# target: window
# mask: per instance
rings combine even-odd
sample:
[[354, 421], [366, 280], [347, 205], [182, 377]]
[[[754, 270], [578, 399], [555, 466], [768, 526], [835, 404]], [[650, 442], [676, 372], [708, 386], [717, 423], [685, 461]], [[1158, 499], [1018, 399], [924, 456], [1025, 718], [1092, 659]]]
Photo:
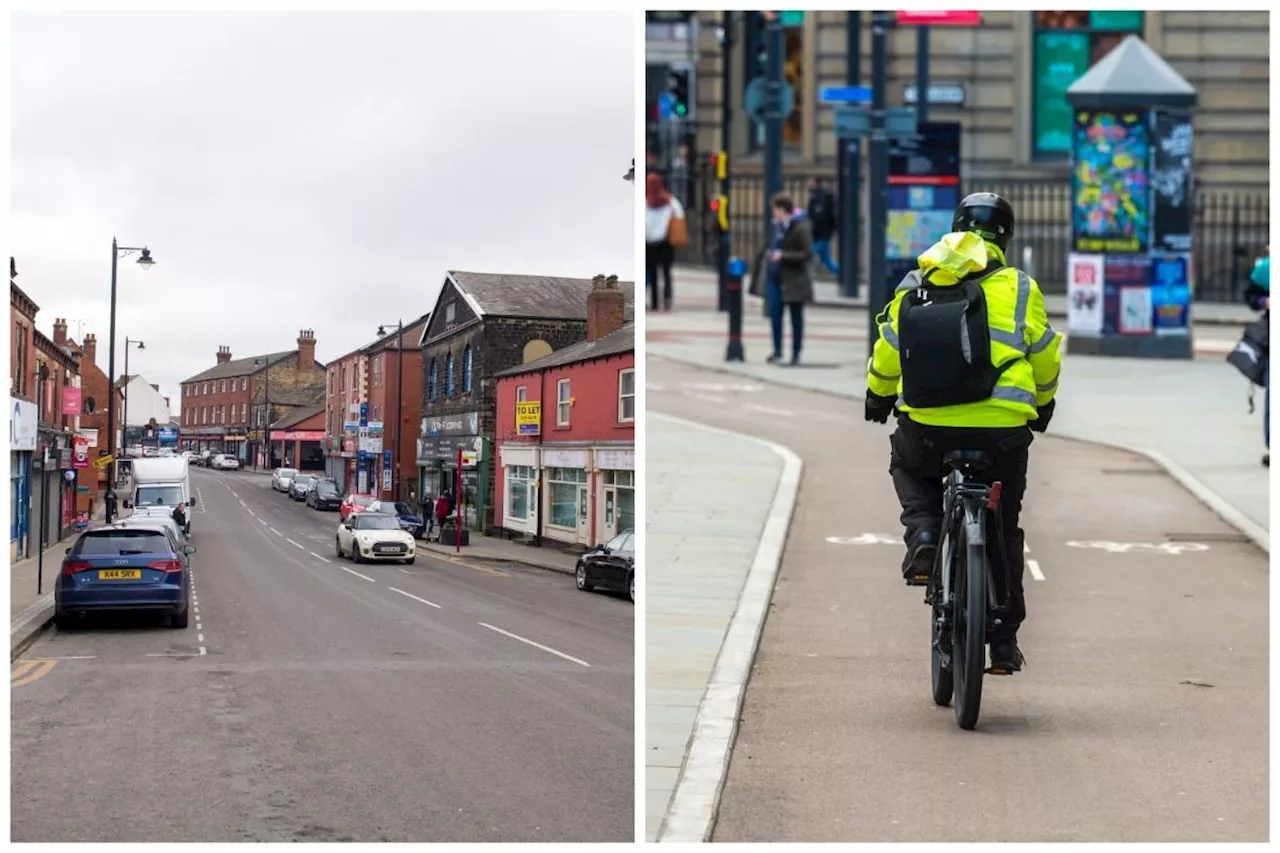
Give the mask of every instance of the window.
[[241, 390], [244, 391], [248, 390], [248, 377], [243, 377], [241, 381]]
[[570, 420], [571, 396], [570, 398], [571, 384], [569, 379], [563, 379], [558, 381], [557, 386], [557, 426], [569, 426]]
[[373, 360], [372, 369], [373, 379], [372, 383], [374, 387], [381, 387], [382, 383], [382, 369], [383, 355], [378, 355]]
[[618, 418], [619, 422], [633, 422], [635, 418], [635, 403], [634, 368], [619, 371], [619, 389]]
[[472, 349], [469, 345], [464, 348], [462, 372], [462, 389], [464, 393], [470, 393], [472, 390]]
[[445, 363], [445, 395], [446, 399], [452, 399], [455, 395], [454, 368], [454, 358], [452, 353], [447, 353]]
[[1074, 125], [1074, 112], [1066, 100], [1066, 90], [1095, 63], [1104, 57], [1129, 34], [1143, 35], [1144, 12], [1106, 10], [1102, 11], [1034, 11], [1034, 17], [1032, 117], [1032, 154], [1036, 159], [1066, 159], [1069, 155]]
[[527, 386], [521, 385], [516, 388], [515, 399], [516, 402], [526, 402], [527, 398]]
[[445, 305], [445, 321], [446, 325], [455, 323], [456, 317], [456, 302], [451, 301]]
[[586, 472], [580, 469], [560, 468], [549, 468], [547, 479], [549, 485], [550, 513], [549, 525], [569, 529], [577, 529], [580, 505], [579, 498], [580, 486], [586, 483]]
[[14, 337], [15, 357], [14, 364], [13, 385], [15, 392], [24, 396], [28, 394], [28, 363], [27, 359], [28, 331], [25, 325], [19, 323], [14, 326]]
[[242, 402], [240, 408], [240, 423], [247, 423], [247, 404]]
[[438, 365], [437, 361], [434, 357], [430, 362], [428, 374], [428, 399], [433, 402], [437, 400], [438, 388]]
[[211, 382], [204, 382], [204, 389], [203, 393], [207, 396], [210, 392], [210, 388]]
[[208, 424], [208, 406], [201, 406], [201, 424]]
[[517, 520], [524, 521], [529, 519], [531, 511], [529, 500], [530, 485], [534, 482], [534, 470], [528, 466], [507, 466], [507, 518]]
[[[606, 470], [601, 472], [604, 486], [614, 488], [616, 495], [616, 530], [634, 530], [635, 522], [635, 471], [622, 471]], [[609, 517], [611, 509], [606, 495], [605, 513], [606, 515], [605, 524], [613, 524], [614, 520]]]

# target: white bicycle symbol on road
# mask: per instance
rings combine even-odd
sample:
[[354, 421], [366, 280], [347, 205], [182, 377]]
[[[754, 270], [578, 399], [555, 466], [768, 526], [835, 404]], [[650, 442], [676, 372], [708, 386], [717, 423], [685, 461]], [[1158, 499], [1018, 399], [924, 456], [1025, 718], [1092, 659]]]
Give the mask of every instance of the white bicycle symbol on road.
[[1119, 554], [1140, 553], [1153, 553], [1175, 555], [1203, 552], [1209, 550], [1209, 546], [1203, 543], [1187, 542], [1146, 543], [1125, 543], [1094, 541], [1070, 541], [1066, 543], [1069, 547], [1097, 549]]

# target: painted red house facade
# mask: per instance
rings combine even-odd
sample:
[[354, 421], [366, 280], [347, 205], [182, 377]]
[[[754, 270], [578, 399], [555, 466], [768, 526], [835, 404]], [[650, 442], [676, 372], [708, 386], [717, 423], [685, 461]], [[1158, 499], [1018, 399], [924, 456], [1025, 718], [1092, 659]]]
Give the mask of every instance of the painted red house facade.
[[496, 478], [495, 514], [499, 525], [508, 535], [536, 536], [570, 547], [592, 547], [635, 525], [635, 422], [636, 416], [634, 324], [623, 325], [623, 294], [603, 283], [588, 297], [588, 339], [497, 375], [497, 434], [499, 474]]

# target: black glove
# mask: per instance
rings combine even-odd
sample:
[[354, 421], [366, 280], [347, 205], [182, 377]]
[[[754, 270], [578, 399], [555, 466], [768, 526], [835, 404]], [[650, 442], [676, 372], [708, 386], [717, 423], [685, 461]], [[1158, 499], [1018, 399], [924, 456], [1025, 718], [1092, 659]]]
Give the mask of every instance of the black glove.
[[1038, 417], [1028, 425], [1032, 431], [1043, 433], [1045, 432], [1053, 416], [1056, 400], [1052, 400], [1044, 406], [1038, 408]]
[[893, 412], [896, 398], [892, 396], [880, 396], [868, 390], [865, 399], [865, 419], [869, 422], [886, 423]]

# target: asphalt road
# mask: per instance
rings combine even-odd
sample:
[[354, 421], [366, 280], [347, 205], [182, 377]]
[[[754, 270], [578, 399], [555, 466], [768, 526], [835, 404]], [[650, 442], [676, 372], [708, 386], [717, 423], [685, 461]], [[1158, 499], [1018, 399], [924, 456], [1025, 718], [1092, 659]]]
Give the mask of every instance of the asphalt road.
[[70, 632], [50, 630], [12, 667], [12, 834], [13, 841], [474, 841], [631, 841], [634, 837], [634, 703], [633, 606], [623, 598], [578, 593], [570, 576], [530, 569], [474, 567], [419, 555], [415, 565], [356, 565], [333, 554], [337, 513], [319, 513], [270, 490], [266, 476], [196, 471], [193, 574], [199, 613], [185, 632], [132, 621], [104, 620]]
[[930, 699], [928, 613], [919, 590], [902, 585], [899, 511], [887, 471], [889, 427], [866, 424], [858, 403], [649, 358], [647, 376], [649, 409], [776, 441], [793, 449], [806, 462], [798, 504], [746, 699], [714, 835], [716, 841], [1266, 841], [1268, 837], [1268, 558], [1142, 457], [1046, 436], [1034, 442], [1024, 521], [1028, 546], [1028, 619], [1019, 635], [1029, 664], [1018, 676], [986, 679], [980, 722], [973, 733], [957, 729], [952, 708], [938, 708]]

